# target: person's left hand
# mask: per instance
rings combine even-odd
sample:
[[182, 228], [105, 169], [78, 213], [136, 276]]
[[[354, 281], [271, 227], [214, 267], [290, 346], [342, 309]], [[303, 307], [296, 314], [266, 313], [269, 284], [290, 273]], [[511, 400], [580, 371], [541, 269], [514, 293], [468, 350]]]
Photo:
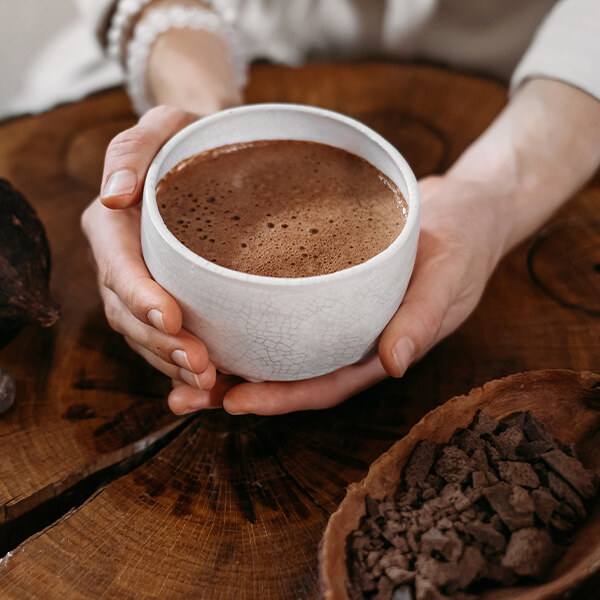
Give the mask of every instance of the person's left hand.
[[506, 213], [507, 202], [500, 191], [481, 183], [462, 181], [447, 176], [426, 178], [420, 182], [421, 202], [421, 230], [415, 267], [409, 287], [401, 305], [381, 336], [377, 354], [362, 363], [354, 364], [317, 378], [292, 382], [236, 383], [232, 378], [219, 375], [216, 388], [209, 393], [176, 381], [168, 402], [179, 413], [190, 412], [195, 407], [222, 406], [231, 414], [246, 414], [273, 415], [302, 410], [323, 409], [336, 405], [388, 376], [402, 377], [409, 366], [418, 360], [437, 343], [460, 326], [476, 307], [487, 281], [505, 250], [511, 215]]

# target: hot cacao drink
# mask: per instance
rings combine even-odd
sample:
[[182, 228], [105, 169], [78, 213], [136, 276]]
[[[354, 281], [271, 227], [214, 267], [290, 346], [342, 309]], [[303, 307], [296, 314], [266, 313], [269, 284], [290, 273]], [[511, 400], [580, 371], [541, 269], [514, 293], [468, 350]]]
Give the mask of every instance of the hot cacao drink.
[[332, 273], [364, 262], [386, 249], [397, 237], [405, 224], [408, 207], [398, 188], [382, 173], [367, 161], [344, 150], [320, 143], [290, 140], [265, 140], [229, 145], [200, 153], [181, 162], [161, 179], [156, 190], [159, 211], [168, 229], [188, 248], [205, 259], [234, 270], [264, 276], [297, 278]]

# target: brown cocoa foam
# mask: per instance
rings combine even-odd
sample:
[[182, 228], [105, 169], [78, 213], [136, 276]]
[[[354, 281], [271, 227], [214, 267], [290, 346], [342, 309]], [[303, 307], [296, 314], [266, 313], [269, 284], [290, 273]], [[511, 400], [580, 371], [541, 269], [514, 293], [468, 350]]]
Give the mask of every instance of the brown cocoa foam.
[[369, 162], [349, 152], [320, 143], [290, 140], [266, 140], [225, 146], [198, 154], [178, 164], [161, 179], [156, 190], [159, 211], [167, 227], [186, 247], [206, 259], [228, 268], [257, 275], [280, 277], [303, 277], [331, 273], [365, 262], [388, 247], [400, 233], [406, 221], [407, 205], [398, 188]]

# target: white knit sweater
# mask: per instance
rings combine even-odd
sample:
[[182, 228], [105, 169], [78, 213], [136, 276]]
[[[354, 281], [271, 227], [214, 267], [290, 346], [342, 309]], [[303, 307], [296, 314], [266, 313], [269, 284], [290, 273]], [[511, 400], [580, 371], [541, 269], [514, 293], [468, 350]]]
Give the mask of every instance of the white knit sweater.
[[[513, 90], [527, 78], [542, 77], [565, 81], [600, 99], [600, 0], [434, 0], [221, 0], [231, 6], [249, 59], [264, 58], [287, 64], [298, 64], [311, 59], [345, 59], [380, 56], [405, 60], [419, 59], [441, 63], [457, 69], [490, 75], [510, 83]], [[80, 50], [72, 48], [63, 40], [45, 53], [42, 67], [33, 70], [19, 101], [29, 110], [41, 110], [56, 102], [71, 100], [108, 85], [120, 83], [121, 75], [101, 52], [95, 34], [113, 0], [76, 0], [82, 13], [77, 32], [69, 33]], [[74, 67], [71, 63], [86, 55], [91, 64]], [[53, 91], [42, 99], [45, 77]], [[83, 73], [86, 78], [85, 85], [80, 81]], [[56, 67], [48, 73], [48, 65]]]

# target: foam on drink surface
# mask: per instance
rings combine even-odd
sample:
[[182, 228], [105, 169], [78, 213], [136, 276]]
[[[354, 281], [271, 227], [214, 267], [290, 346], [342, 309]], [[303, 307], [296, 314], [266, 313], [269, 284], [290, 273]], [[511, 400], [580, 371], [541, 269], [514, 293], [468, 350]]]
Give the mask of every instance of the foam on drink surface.
[[178, 164], [161, 179], [156, 190], [159, 210], [167, 227], [189, 249], [208, 260], [230, 269], [264, 276], [285, 277], [304, 277], [335, 272], [364, 262], [387, 248], [399, 234], [406, 222], [407, 204], [396, 186], [374, 166], [354, 154], [320, 143], [290, 140], [264, 140], [255, 142], [235, 144], [200, 153]]

